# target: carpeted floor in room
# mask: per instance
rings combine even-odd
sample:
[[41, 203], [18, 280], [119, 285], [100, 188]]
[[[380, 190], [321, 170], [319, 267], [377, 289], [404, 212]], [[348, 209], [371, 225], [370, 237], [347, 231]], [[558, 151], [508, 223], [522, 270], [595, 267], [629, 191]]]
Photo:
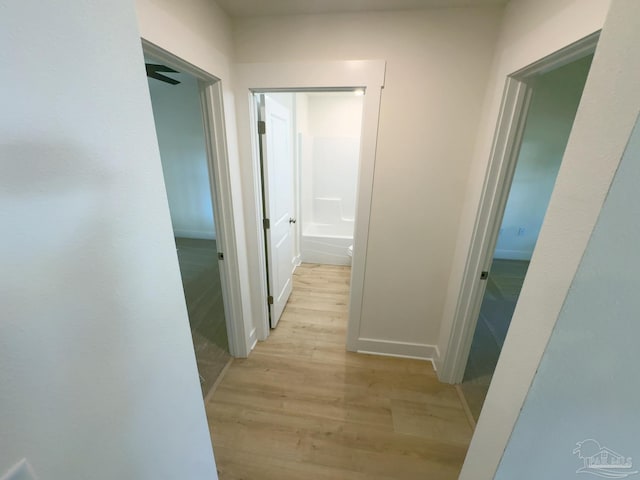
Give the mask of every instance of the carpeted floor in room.
[[529, 265], [528, 261], [494, 259], [491, 268], [466, 368], [463, 382], [461, 388], [473, 417], [478, 420], [510, 323], [524, 280]]
[[207, 394], [230, 359], [223, 301], [217, 255], [216, 240], [181, 238], [175, 238], [180, 268], [192, 335], [203, 395]]

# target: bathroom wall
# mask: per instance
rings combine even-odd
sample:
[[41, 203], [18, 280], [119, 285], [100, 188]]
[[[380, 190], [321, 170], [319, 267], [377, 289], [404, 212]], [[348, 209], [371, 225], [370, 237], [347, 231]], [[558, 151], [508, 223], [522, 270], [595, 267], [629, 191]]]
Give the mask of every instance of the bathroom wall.
[[533, 252], [560, 166], [593, 56], [589, 56], [541, 76], [536, 82], [515, 172], [496, 247], [494, 258], [522, 260], [529, 260]]
[[301, 174], [300, 178], [301, 186], [302, 230], [303, 234], [319, 234], [331, 236], [353, 237], [359, 154], [359, 148], [362, 114], [362, 97], [356, 96], [353, 92], [297, 93], [301, 107], [299, 111], [299, 124], [298, 134]]
[[[211, 239], [216, 238], [207, 158], [198, 83], [194, 77], [185, 73], [175, 74], [166, 74], [180, 81], [180, 84], [173, 85], [153, 79], [148, 79], [159, 146], [173, 229], [176, 237]], [[151, 63], [161, 63], [151, 59], [147, 59]]]

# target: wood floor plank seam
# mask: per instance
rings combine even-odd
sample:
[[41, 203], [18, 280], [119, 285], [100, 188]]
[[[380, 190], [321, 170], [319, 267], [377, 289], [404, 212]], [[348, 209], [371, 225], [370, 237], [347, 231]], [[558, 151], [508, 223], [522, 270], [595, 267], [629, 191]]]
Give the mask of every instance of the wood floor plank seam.
[[423, 361], [352, 353], [346, 351], [347, 304], [350, 273], [350, 267], [303, 264], [296, 271], [292, 296], [277, 327], [265, 342], [259, 342], [248, 359], [235, 359], [206, 405], [220, 480], [329, 480], [454, 479], [458, 476], [472, 432], [454, 386], [439, 383], [431, 364]]

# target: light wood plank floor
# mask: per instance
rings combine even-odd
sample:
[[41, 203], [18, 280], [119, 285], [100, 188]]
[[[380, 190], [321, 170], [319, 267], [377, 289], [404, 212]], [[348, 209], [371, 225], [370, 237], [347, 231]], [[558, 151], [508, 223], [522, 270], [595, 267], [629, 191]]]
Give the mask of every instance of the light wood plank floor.
[[429, 362], [349, 353], [345, 351], [349, 274], [349, 267], [304, 264], [295, 271], [293, 293], [278, 326], [267, 341], [258, 344], [248, 359], [235, 360], [206, 406], [216, 458], [221, 480], [322, 480], [457, 479], [472, 432], [454, 387], [439, 383]]

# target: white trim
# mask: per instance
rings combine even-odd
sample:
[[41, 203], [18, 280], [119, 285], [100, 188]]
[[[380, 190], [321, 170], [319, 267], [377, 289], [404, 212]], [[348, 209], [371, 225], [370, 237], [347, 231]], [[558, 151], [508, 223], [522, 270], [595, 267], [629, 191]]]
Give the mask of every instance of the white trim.
[[525, 250], [516, 250], [496, 249], [493, 256], [494, 259], [511, 260], [521, 260], [526, 261], [531, 259], [533, 251]]
[[508, 77], [506, 84], [490, 161], [481, 199], [481, 205], [476, 221], [456, 309], [445, 355], [437, 366], [439, 378], [442, 382], [455, 383], [461, 382], [469, 353], [486, 283], [479, 280], [481, 271], [489, 271], [493, 252], [516, 163], [531, 92], [523, 82]]
[[255, 347], [258, 341], [257, 332], [256, 328], [253, 328], [249, 334], [249, 342], [250, 348], [249, 346], [249, 351], [252, 351]]
[[381, 60], [358, 60], [352, 61], [297, 63], [259, 63], [239, 64], [235, 65], [237, 115], [240, 156], [243, 167], [243, 183], [246, 187], [244, 194], [247, 241], [247, 253], [252, 270], [251, 302], [258, 339], [263, 340], [269, 335], [268, 312], [266, 301], [265, 254], [263, 246], [262, 211], [256, 110], [252, 100], [252, 92], [269, 91], [301, 91], [336, 90], [350, 88], [364, 88], [363, 114], [354, 247], [354, 256], [352, 266], [347, 349], [357, 351], [357, 341], [359, 336], [373, 183], [381, 90], [384, 85], [386, 62]]
[[358, 347], [356, 351], [360, 353], [406, 358], [417, 359], [428, 361], [433, 361], [435, 370], [435, 363], [439, 356], [439, 351], [436, 345], [394, 341], [381, 340], [366, 338], [360, 338], [358, 341]]
[[594, 52], [599, 36], [598, 31], [516, 72], [507, 78], [491, 154], [477, 216], [467, 257], [463, 278], [457, 300], [453, 321], [449, 332], [443, 332], [441, 338], [448, 338], [445, 353], [437, 365], [439, 380], [449, 383], [458, 383], [462, 381], [485, 289], [486, 283], [480, 280], [480, 272], [489, 271], [517, 160], [532, 90], [529, 84], [538, 76]]
[[216, 240], [216, 236], [214, 232], [202, 230], [203, 231], [196, 230], [192, 230], [174, 229], [174, 236], [177, 237], [195, 239], [199, 239]]
[[238, 252], [235, 230], [229, 171], [229, 162], [225, 128], [221, 81], [215, 76], [184, 60], [143, 38], [142, 43], [144, 52], [179, 70], [189, 73], [200, 81], [201, 101], [211, 188], [212, 192], [218, 252], [224, 252], [224, 260], [219, 262], [224, 309], [230, 353], [235, 357], [247, 357], [250, 350], [245, 328], [241, 298]]

